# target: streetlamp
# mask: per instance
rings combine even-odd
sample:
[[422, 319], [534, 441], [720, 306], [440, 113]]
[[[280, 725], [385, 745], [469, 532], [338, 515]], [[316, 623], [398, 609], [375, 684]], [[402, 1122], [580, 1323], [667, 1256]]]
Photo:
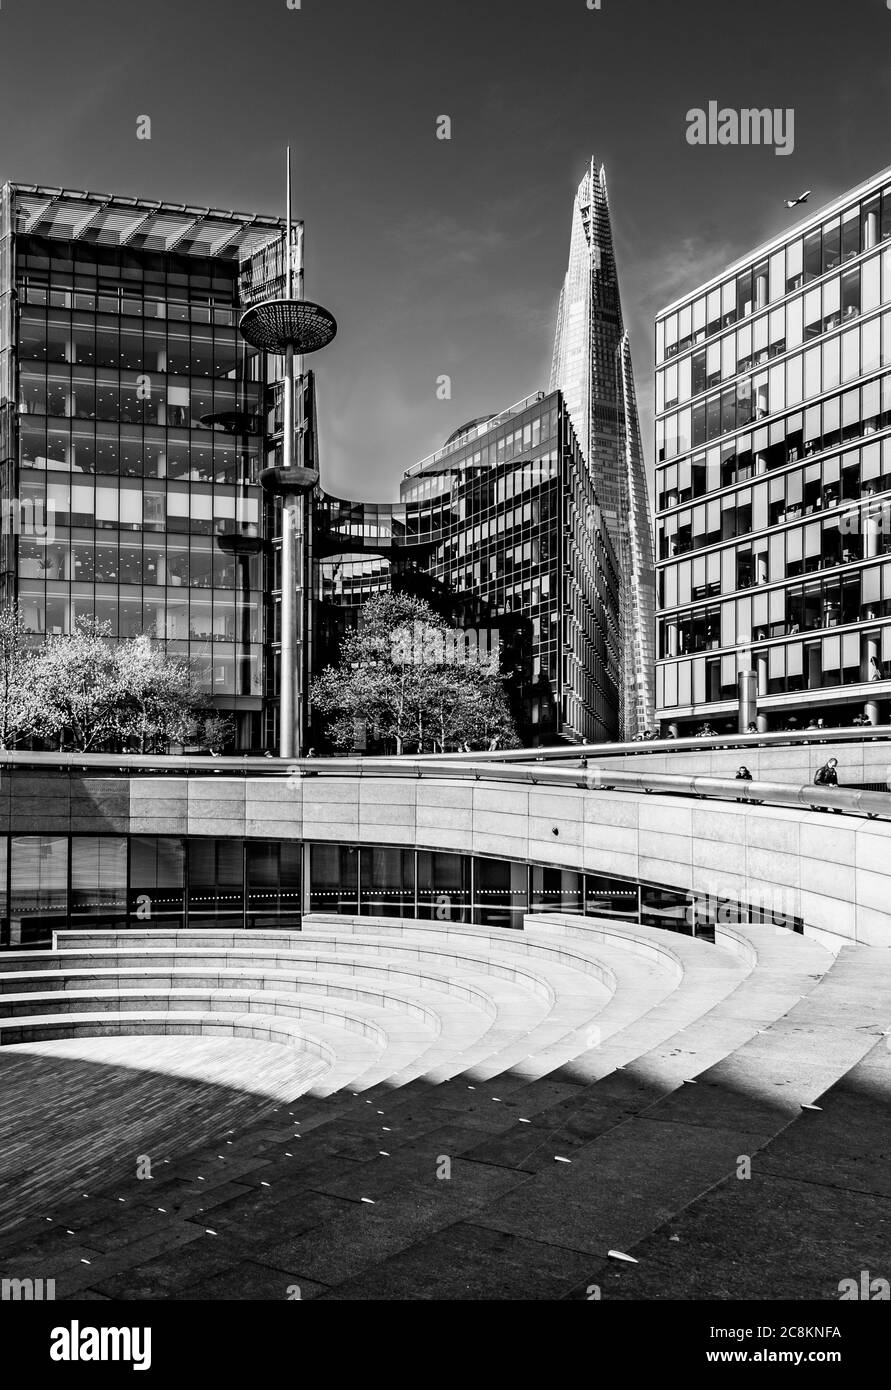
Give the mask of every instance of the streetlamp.
[[337, 330], [335, 318], [321, 306], [304, 299], [304, 224], [292, 224], [290, 147], [287, 154], [284, 296], [264, 299], [248, 308], [241, 317], [238, 328], [248, 344], [263, 352], [284, 356], [282, 466], [263, 469], [258, 480], [268, 493], [282, 498], [280, 715], [279, 722], [279, 757], [290, 758], [300, 755], [303, 730], [302, 656], [304, 587], [303, 551], [306, 523], [306, 497], [320, 480], [317, 469], [304, 466], [304, 443], [308, 422], [305, 418], [303, 390], [299, 394], [298, 419], [295, 424], [295, 374], [303, 379], [303, 357], [330, 344]]

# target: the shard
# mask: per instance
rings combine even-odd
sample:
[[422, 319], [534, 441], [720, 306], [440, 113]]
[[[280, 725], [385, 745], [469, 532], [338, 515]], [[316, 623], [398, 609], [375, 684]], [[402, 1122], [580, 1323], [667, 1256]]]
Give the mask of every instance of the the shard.
[[621, 571], [624, 663], [621, 696], [621, 720], [624, 738], [632, 739], [654, 725], [654, 635], [655, 613], [654, 566], [649, 502], [628, 335], [623, 321], [604, 168], [592, 160], [574, 200], [569, 263], [559, 302], [550, 388], [562, 390], [617, 552]]

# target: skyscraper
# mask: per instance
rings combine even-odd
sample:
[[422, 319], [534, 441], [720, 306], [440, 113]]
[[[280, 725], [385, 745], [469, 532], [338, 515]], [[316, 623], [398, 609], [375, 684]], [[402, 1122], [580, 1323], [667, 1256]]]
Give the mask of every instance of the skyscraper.
[[[886, 169], [676, 301], [657, 316], [656, 492], [659, 593], [657, 692], [660, 721], [686, 735], [703, 723], [756, 722], [763, 731], [824, 719], [827, 725], [888, 722], [891, 690], [891, 311], [891, 169]], [[739, 710], [737, 677], [754, 671], [758, 710]]]
[[550, 387], [563, 393], [607, 525], [613, 536], [621, 574], [624, 664], [621, 694], [621, 717], [625, 738], [632, 738], [652, 723], [654, 706], [654, 568], [648, 496], [628, 336], [623, 321], [611, 227], [605, 171], [592, 160], [574, 200], [569, 263], [559, 302]]

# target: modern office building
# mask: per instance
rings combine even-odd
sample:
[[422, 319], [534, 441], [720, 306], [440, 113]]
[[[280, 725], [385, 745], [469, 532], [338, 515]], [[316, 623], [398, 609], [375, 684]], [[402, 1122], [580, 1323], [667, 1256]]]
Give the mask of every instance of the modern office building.
[[2, 599], [19, 601], [34, 633], [68, 633], [79, 615], [95, 615], [122, 638], [145, 631], [166, 644], [168, 652], [198, 659], [218, 706], [236, 720], [238, 748], [260, 747], [264, 733], [264, 594], [268, 591], [260, 546], [237, 541], [261, 536], [262, 495], [256, 480], [267, 450], [267, 374], [277, 361], [249, 349], [239, 337], [239, 260], [282, 232], [278, 218], [9, 183], [0, 192], [0, 485], [5, 524], [0, 549]]
[[498, 644], [512, 710], [521, 739], [529, 745], [609, 739], [618, 736], [621, 653], [619, 610], [619, 567], [592, 481], [560, 392], [535, 394], [499, 414], [457, 430], [443, 448], [405, 473], [398, 504], [355, 503], [321, 495], [316, 501], [313, 546], [318, 578], [313, 661], [317, 669], [335, 659], [340, 635], [362, 602], [388, 588], [424, 597], [449, 621]]
[[654, 716], [654, 569], [650, 511], [628, 335], [623, 320], [605, 171], [593, 159], [577, 191], [573, 209], [569, 264], [559, 302], [550, 386], [562, 391], [608, 527], [614, 539], [620, 569], [624, 651], [620, 721], [624, 736], [629, 739], [651, 727]]
[[657, 384], [656, 471], [658, 594], [657, 706], [661, 725], [689, 733], [707, 720], [714, 728], [736, 727], [738, 675], [755, 671], [759, 727], [774, 728], [817, 720], [840, 726], [865, 713], [872, 723], [887, 722], [891, 675], [891, 170], [884, 170], [661, 312], [656, 323]]
[[[277, 748], [281, 631], [281, 499], [263, 494], [258, 475], [283, 459], [282, 359], [248, 346], [237, 329], [241, 311], [256, 299], [250, 257], [281, 247], [284, 219], [19, 184], [5, 184], [0, 199], [0, 602], [18, 601], [36, 637], [72, 632], [78, 616], [96, 616], [121, 640], [145, 631], [174, 655], [193, 658], [221, 711], [235, 720], [237, 752]], [[529, 743], [613, 738], [619, 733], [621, 640], [618, 562], [562, 396], [541, 393], [488, 420], [472, 422], [405, 476], [399, 505], [340, 502], [316, 488], [307, 500], [299, 579], [301, 690], [336, 655], [339, 638], [364, 598], [389, 586], [424, 595], [457, 626], [497, 638], [516, 724]], [[299, 379], [304, 462], [317, 467], [313, 374]], [[320, 730], [304, 731], [318, 746]]]

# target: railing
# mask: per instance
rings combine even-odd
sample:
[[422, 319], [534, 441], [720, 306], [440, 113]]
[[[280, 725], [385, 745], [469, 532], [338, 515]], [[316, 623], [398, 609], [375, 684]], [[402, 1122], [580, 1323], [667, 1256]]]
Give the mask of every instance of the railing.
[[481, 760], [496, 762], [527, 761], [560, 761], [599, 758], [633, 757], [685, 751], [725, 751], [785, 747], [805, 747], [817, 744], [891, 742], [891, 726], [873, 726], [869, 731], [862, 727], [826, 728], [819, 730], [803, 730], [797, 733], [788, 732], [739, 734], [718, 734], [707, 737], [668, 738], [625, 743], [573, 744], [528, 749], [422, 755], [422, 760], [432, 761], [447, 756], [450, 761]]
[[[452, 758], [321, 758], [286, 760], [234, 758], [134, 757], [124, 760], [117, 754], [0, 753], [0, 772], [16, 768], [98, 775], [174, 774], [179, 776], [304, 777], [334, 777], [488, 781], [532, 786], [577, 788], [593, 793], [615, 790], [646, 794], [674, 795], [713, 800], [814, 809], [891, 820], [891, 793], [842, 787], [836, 788], [642, 771], [623, 771], [609, 767], [554, 767], [532, 760], [501, 762]], [[4, 787], [0, 776], [0, 798]]]
[[414, 478], [429, 467], [470, 442], [495, 428], [500, 424], [521, 413], [526, 409], [544, 399], [546, 394], [543, 390], [531, 394], [469, 430], [410, 467], [403, 473], [403, 481]]

